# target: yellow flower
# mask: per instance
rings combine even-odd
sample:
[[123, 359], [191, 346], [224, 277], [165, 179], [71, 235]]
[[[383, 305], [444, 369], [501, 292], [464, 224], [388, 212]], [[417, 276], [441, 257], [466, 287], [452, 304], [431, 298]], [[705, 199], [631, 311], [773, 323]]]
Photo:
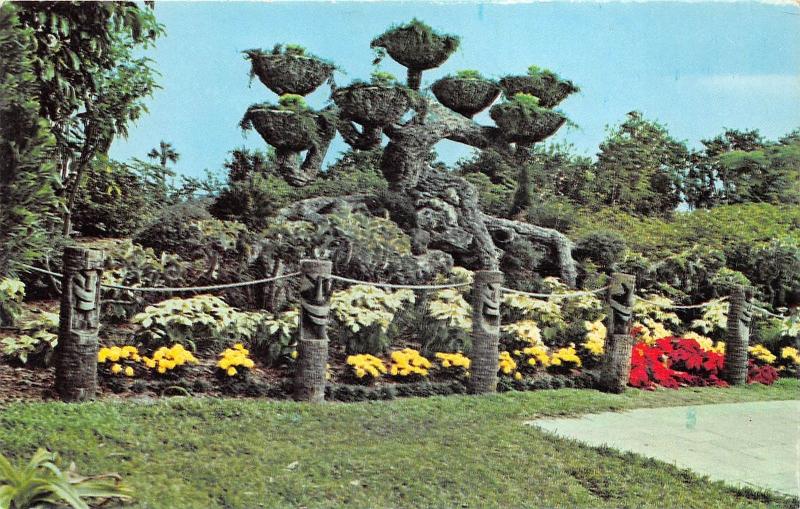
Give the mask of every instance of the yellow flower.
[[800, 353], [797, 348], [788, 346], [781, 349], [781, 358], [789, 360], [792, 363], [796, 365], [800, 365]]
[[578, 356], [574, 344], [570, 344], [568, 347], [561, 348], [551, 355], [551, 364], [558, 366], [562, 365], [565, 363], [572, 363], [579, 368], [582, 364], [581, 360]]
[[111, 368], [111, 372], [115, 374], [117, 374], [121, 372], [123, 368], [122, 367], [120, 364], [116, 363], [114, 363]]
[[515, 371], [517, 367], [517, 363], [511, 357], [510, 353], [507, 351], [503, 351], [499, 353], [499, 359], [498, 365], [499, 369], [503, 374], [510, 375]]
[[237, 373], [237, 371], [235, 367], [229, 367], [226, 372], [228, 376], [235, 376]]
[[163, 374], [166, 373], [167, 370], [166, 369], [164, 366], [159, 365], [157, 371], [159, 374]]
[[298, 357], [298, 352], [297, 350], [293, 350], [290, 355], [292, 359], [297, 359]]
[[426, 358], [420, 355], [418, 351], [408, 348], [401, 350], [392, 352], [390, 356], [392, 361], [389, 372], [393, 375], [405, 376], [414, 375], [427, 376], [429, 371], [432, 366], [431, 362]]
[[436, 352], [435, 357], [440, 361], [443, 368], [456, 368], [469, 369], [471, 363], [470, 359], [459, 352], [455, 353]]
[[774, 363], [776, 359], [776, 356], [770, 352], [767, 348], [762, 345], [756, 345], [748, 347], [748, 352], [754, 357], [768, 364]]
[[134, 370], [131, 366], [127, 366], [124, 371], [125, 375], [129, 377], [133, 377], [135, 373], [134, 374]]
[[521, 380], [522, 380], [523, 377], [521, 373], [520, 372], [516, 372], [514, 375], [514, 379], [518, 381]]

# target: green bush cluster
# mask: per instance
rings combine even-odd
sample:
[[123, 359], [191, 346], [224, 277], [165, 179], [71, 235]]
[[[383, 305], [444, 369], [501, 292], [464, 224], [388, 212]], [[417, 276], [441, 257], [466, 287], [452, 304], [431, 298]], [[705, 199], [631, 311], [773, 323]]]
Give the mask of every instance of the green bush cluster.
[[72, 211], [73, 228], [85, 235], [107, 237], [118, 237], [129, 236], [144, 226], [163, 205], [161, 193], [158, 186], [148, 182], [129, 166], [115, 161], [109, 161], [107, 165], [88, 174], [85, 185], [80, 187]]

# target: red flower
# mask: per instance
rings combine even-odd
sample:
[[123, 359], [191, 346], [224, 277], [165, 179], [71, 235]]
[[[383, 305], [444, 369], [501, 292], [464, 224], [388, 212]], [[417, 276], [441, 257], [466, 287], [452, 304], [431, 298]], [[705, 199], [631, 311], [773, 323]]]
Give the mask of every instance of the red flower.
[[753, 359], [748, 360], [748, 383], [760, 383], [766, 385], [772, 385], [779, 377], [777, 370], [768, 364], [760, 365]]
[[[653, 346], [642, 342], [635, 344], [632, 351], [630, 385], [650, 389], [656, 384], [669, 388], [678, 388], [682, 386], [713, 386], [726, 387], [726, 383], [717, 377], [724, 364], [724, 356], [717, 353], [704, 351], [695, 339], [666, 337], [658, 339]], [[759, 381], [771, 380], [772, 373], [765, 370], [754, 374]]]

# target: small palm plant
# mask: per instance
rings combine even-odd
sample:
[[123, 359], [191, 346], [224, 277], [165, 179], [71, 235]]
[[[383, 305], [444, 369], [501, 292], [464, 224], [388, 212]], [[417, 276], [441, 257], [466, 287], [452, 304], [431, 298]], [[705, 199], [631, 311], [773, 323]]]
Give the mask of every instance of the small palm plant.
[[88, 477], [78, 476], [72, 463], [67, 471], [61, 469], [58, 455], [43, 449], [38, 449], [27, 465], [17, 468], [4, 456], [0, 453], [0, 509], [32, 509], [65, 505], [73, 509], [90, 509], [85, 499], [108, 498], [127, 500], [131, 498], [132, 491], [123, 485], [118, 475], [110, 474]]

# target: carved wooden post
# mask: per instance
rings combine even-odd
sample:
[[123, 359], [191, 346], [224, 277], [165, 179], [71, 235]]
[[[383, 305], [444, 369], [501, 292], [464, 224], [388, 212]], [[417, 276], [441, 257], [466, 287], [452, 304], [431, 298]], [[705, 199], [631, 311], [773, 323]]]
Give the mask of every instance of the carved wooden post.
[[607, 316], [606, 321], [607, 333], [599, 381], [600, 389], [607, 392], [620, 393], [624, 391], [629, 379], [633, 341], [630, 331], [633, 307], [635, 300], [635, 276], [621, 273], [612, 273], [607, 296]]
[[503, 272], [482, 270], [474, 272], [474, 277], [472, 301], [472, 342], [470, 387], [472, 392], [478, 394], [495, 392], [498, 380], [499, 356], [498, 347], [500, 328], [500, 288], [503, 281]]
[[331, 262], [318, 260], [302, 260], [300, 264], [301, 276], [301, 309], [299, 329], [298, 356], [295, 377], [295, 399], [299, 401], [322, 402], [324, 398], [326, 381], [326, 368], [328, 356], [328, 345], [327, 326], [330, 307], [329, 302], [331, 291]]
[[753, 311], [752, 296], [752, 288], [736, 285], [729, 298], [729, 311], [727, 319], [727, 325], [725, 355], [725, 361], [721, 377], [731, 385], [738, 385], [745, 384], [747, 380], [750, 325]]
[[56, 360], [55, 388], [62, 400], [71, 402], [88, 400], [94, 398], [97, 385], [97, 369], [98, 337], [100, 322], [100, 283], [104, 256], [102, 251], [73, 247], [66, 247], [64, 253], [63, 273], [58, 342], [55, 350]]

